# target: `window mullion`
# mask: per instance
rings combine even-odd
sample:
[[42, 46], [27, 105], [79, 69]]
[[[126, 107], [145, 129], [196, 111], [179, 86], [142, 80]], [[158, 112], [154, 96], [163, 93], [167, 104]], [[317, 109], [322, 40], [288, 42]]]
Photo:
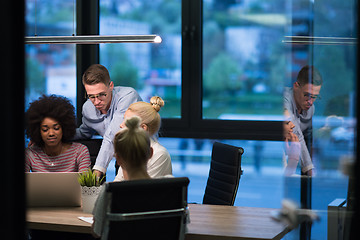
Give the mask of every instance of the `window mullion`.
[[[77, 91], [77, 121], [79, 126], [81, 124], [82, 114], [82, 106], [85, 101], [85, 90], [82, 84], [82, 75], [85, 70], [92, 64], [99, 62], [99, 44], [76, 44], [76, 51]], [[99, 35], [99, 0], [92, 1], [77, 1], [76, 6], [76, 33], [78, 36], [85, 35]]]

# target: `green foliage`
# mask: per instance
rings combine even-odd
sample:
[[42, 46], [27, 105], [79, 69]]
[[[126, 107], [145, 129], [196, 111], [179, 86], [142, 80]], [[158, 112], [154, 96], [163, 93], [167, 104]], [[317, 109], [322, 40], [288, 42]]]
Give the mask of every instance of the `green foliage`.
[[165, 1], [160, 5], [158, 10], [160, 14], [157, 14], [162, 16], [167, 24], [177, 23], [179, 18], [181, 18], [180, 13], [182, 12], [178, 9], [181, 9], [181, 3], [179, 0], [178, 2], [172, 1]]
[[282, 95], [275, 96], [271, 94], [250, 94], [242, 95], [241, 94], [234, 96], [220, 96], [208, 98], [208, 102], [203, 108], [203, 116], [206, 118], [218, 118], [222, 114], [226, 113], [231, 114], [239, 114], [268, 115], [278, 115], [282, 114], [283, 108], [283, 100]]
[[138, 70], [131, 61], [126, 51], [123, 46], [110, 44], [105, 46], [101, 54], [101, 58], [106, 58], [106, 60], [109, 64], [108, 68], [110, 73], [111, 80], [113, 81], [115, 86], [127, 86], [135, 88], [139, 87], [138, 86]]
[[120, 13], [115, 11], [110, 10], [106, 11], [101, 10], [107, 17], [112, 15], [121, 19], [129, 19], [133, 20], [136, 19], [136, 21], [149, 23], [151, 26], [151, 32], [162, 35], [172, 33], [178, 33], [181, 29], [181, 1], [165, 0], [157, 2], [147, 0], [143, 0], [142, 2], [135, 7], [135, 4], [132, 9], [132, 10], [124, 13]]
[[269, 79], [267, 82], [268, 87], [270, 87], [270, 91], [273, 93], [282, 94], [284, 86], [290, 86], [290, 85], [287, 81], [291, 82], [291, 78], [290, 80], [286, 74], [286, 68], [288, 61], [286, 57], [286, 50], [283, 46], [280, 39], [278, 41], [274, 43], [270, 46], [271, 50], [271, 54], [269, 56]]
[[26, 13], [29, 17], [37, 20], [38, 24], [52, 24], [62, 22], [74, 22], [74, 8], [76, 7], [73, 0], [66, 0], [64, 1], [38, 1], [38, 5], [36, 8], [36, 0], [35, 3], [35, 7], [31, 7], [27, 9]]
[[103, 176], [101, 179], [89, 168], [88, 171], [86, 171], [79, 173], [78, 181], [81, 186], [85, 186], [90, 187], [94, 186], [99, 187], [101, 184], [104, 178]]
[[30, 94], [30, 90], [36, 93], [40, 94], [45, 92], [46, 88], [46, 80], [45, 75], [40, 64], [36, 59], [28, 58], [26, 60], [26, 90], [27, 94]]
[[323, 85], [321, 89], [321, 100], [315, 102], [316, 106], [316, 114], [321, 115], [334, 115], [347, 116], [350, 112], [351, 105], [350, 100], [351, 93], [354, 91], [354, 66], [351, 65], [353, 59], [349, 57], [353, 54], [346, 54], [347, 51], [354, 51], [355, 47], [349, 46], [319, 46], [314, 49], [316, 59], [315, 57], [314, 65], [320, 70], [323, 80]]
[[138, 71], [136, 67], [129, 61], [126, 61], [122, 62], [116, 62], [112, 67], [112, 76], [111, 78], [115, 85], [116, 86], [127, 86], [139, 89], [137, 84], [138, 80]]
[[223, 95], [222, 91], [236, 91], [241, 89], [242, 85], [240, 78], [242, 71], [239, 67], [235, 60], [232, 59], [228, 54], [224, 53], [220, 53], [217, 57], [214, 58], [209, 67], [205, 73], [204, 80], [204, 86], [206, 90], [211, 94], [218, 94]]
[[222, 30], [220, 28], [217, 22], [209, 20], [209, 21], [204, 22], [203, 31], [203, 65], [204, 69], [207, 69], [212, 60], [222, 51], [224, 44], [224, 34]]

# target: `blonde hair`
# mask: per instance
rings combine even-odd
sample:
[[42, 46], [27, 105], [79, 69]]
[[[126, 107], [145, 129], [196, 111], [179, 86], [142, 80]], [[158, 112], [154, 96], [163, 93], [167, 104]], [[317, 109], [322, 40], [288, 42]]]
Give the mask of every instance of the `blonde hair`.
[[137, 116], [139, 116], [142, 120], [141, 124], [146, 124], [148, 128], [149, 134], [152, 136], [156, 134], [159, 130], [161, 123], [161, 118], [159, 114], [160, 109], [164, 106], [164, 102], [162, 98], [158, 96], [154, 96], [150, 99], [150, 103], [144, 102], [138, 102], [134, 103], [129, 106], [128, 110], [132, 112]]
[[138, 168], [142, 167], [147, 164], [148, 159], [151, 157], [150, 139], [148, 134], [145, 130], [140, 127], [141, 119], [137, 116], [133, 116], [125, 121], [126, 128], [124, 128], [117, 133], [114, 138], [114, 148], [115, 156], [122, 158], [125, 163], [128, 167], [134, 168]]

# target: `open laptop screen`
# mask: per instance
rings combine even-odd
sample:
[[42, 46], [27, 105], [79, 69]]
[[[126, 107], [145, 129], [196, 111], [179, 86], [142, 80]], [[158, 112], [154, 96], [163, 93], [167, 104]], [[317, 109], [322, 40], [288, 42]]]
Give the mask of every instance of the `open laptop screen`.
[[27, 199], [26, 199], [28, 207], [60, 207], [81, 206], [81, 189], [80, 185], [77, 180], [78, 176], [78, 172], [26, 172], [26, 193]]

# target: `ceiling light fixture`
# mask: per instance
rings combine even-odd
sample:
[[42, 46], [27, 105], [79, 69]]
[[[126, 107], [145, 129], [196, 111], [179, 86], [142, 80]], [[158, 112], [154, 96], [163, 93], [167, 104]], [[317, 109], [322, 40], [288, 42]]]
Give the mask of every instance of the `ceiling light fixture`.
[[161, 37], [157, 35], [113, 35], [109, 36], [103, 35], [104, 36], [92, 35], [86, 36], [35, 36], [31, 37], [27, 36], [25, 38], [25, 44], [88, 44], [111, 43], [161, 43], [162, 41]]
[[322, 37], [302, 36], [284, 36], [285, 39], [281, 42], [286, 43], [304, 45], [356, 45], [357, 43], [357, 38], [343, 37]]

